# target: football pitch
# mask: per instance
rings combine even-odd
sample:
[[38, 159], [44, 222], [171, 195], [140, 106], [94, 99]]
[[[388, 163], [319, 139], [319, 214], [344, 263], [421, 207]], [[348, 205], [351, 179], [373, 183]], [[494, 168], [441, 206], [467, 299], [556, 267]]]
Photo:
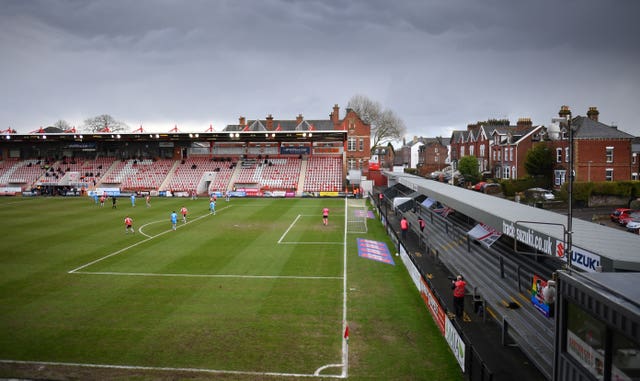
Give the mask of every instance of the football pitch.
[[[102, 208], [89, 198], [0, 198], [0, 377], [67, 379], [307, 379], [312, 378], [462, 380], [462, 374], [400, 262], [394, 266], [357, 257], [357, 237], [388, 242], [378, 220], [366, 218], [365, 200], [323, 199], [217, 199], [216, 214], [209, 213], [209, 199], [152, 198], [150, 208], [139, 198], [133, 208], [129, 199], [120, 198], [115, 209], [109, 199]], [[330, 208], [329, 225], [322, 224], [322, 208]], [[124, 218], [132, 217], [134, 232], [125, 232]], [[169, 218], [173, 210], [180, 216], [174, 231]], [[179, 213], [182, 206], [188, 209], [186, 224]]]

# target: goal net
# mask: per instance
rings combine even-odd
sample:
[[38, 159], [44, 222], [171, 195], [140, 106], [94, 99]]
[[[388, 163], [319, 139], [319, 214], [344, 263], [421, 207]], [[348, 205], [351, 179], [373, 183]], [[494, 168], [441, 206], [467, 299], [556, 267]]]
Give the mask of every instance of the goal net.
[[366, 199], [347, 199], [347, 233], [367, 233], [367, 216], [368, 210], [366, 204]]

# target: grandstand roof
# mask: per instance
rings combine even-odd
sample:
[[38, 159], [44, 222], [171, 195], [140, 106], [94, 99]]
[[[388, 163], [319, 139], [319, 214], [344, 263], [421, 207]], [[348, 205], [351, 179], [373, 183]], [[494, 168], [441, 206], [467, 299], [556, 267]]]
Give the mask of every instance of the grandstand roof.
[[[34, 143], [39, 142], [43, 143], [50, 142], [80, 142], [137, 141], [190, 141], [243, 142], [264, 141], [267, 137], [265, 136], [266, 130], [256, 131], [230, 130], [232, 131], [191, 133], [181, 132], [147, 133], [149, 132], [125, 133], [106, 132], [98, 133], [50, 133], [46, 132], [29, 134], [0, 134], [0, 143], [6, 143], [10, 144], [24, 142]], [[346, 139], [347, 131], [341, 130], [321, 130], [314, 127], [312, 135], [305, 133], [310, 130], [279, 130], [269, 131], [269, 141], [279, 142], [303, 141], [307, 142], [322, 141], [342, 141]]]
[[[389, 185], [400, 183], [411, 189], [435, 200], [478, 221], [486, 224], [505, 234], [518, 228], [522, 238], [536, 240], [543, 243], [549, 240], [550, 255], [558, 256], [558, 244], [565, 244], [565, 233], [568, 217], [558, 213], [518, 203], [501, 198], [404, 173], [384, 172], [389, 179]], [[640, 236], [579, 219], [572, 218], [572, 244], [575, 251], [602, 257], [601, 265], [604, 271], [640, 271], [640, 259], [637, 248], [640, 244]]]

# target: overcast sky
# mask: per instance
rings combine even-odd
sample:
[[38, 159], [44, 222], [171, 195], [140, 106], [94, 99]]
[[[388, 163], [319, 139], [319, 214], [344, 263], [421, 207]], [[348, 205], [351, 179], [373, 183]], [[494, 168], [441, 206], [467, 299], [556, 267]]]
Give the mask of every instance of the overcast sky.
[[518, 118], [530, 117], [534, 124], [548, 124], [563, 104], [569, 105], [574, 115], [585, 115], [589, 106], [598, 106], [601, 121], [640, 136], [640, 1], [636, 0], [414, 0], [309, 1], [305, 0], [134, 0], [87, 1], [83, 0], [1, 0], [0, 5], [0, 129], [13, 128], [23, 134], [63, 119], [78, 128], [86, 118], [106, 113], [136, 129], [141, 125], [147, 130], [167, 131], [177, 125], [182, 132], [203, 131], [212, 124], [217, 131], [238, 121], [239, 115], [253, 120], [271, 114], [277, 119], [294, 119], [299, 113], [308, 119], [327, 119], [334, 104], [341, 106], [341, 118], [351, 96], [360, 93], [394, 111], [406, 124], [409, 136], [450, 136], [452, 129], [465, 129], [467, 124], [491, 118], [509, 118], [514, 125]]

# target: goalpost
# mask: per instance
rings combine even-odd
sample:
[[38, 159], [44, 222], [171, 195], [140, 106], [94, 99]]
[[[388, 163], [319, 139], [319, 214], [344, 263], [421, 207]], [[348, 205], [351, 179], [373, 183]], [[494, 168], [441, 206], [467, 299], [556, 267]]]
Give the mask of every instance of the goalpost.
[[368, 210], [366, 204], [366, 198], [360, 199], [347, 199], [347, 233], [360, 233], [360, 234], [368, 232], [367, 223], [367, 216]]

